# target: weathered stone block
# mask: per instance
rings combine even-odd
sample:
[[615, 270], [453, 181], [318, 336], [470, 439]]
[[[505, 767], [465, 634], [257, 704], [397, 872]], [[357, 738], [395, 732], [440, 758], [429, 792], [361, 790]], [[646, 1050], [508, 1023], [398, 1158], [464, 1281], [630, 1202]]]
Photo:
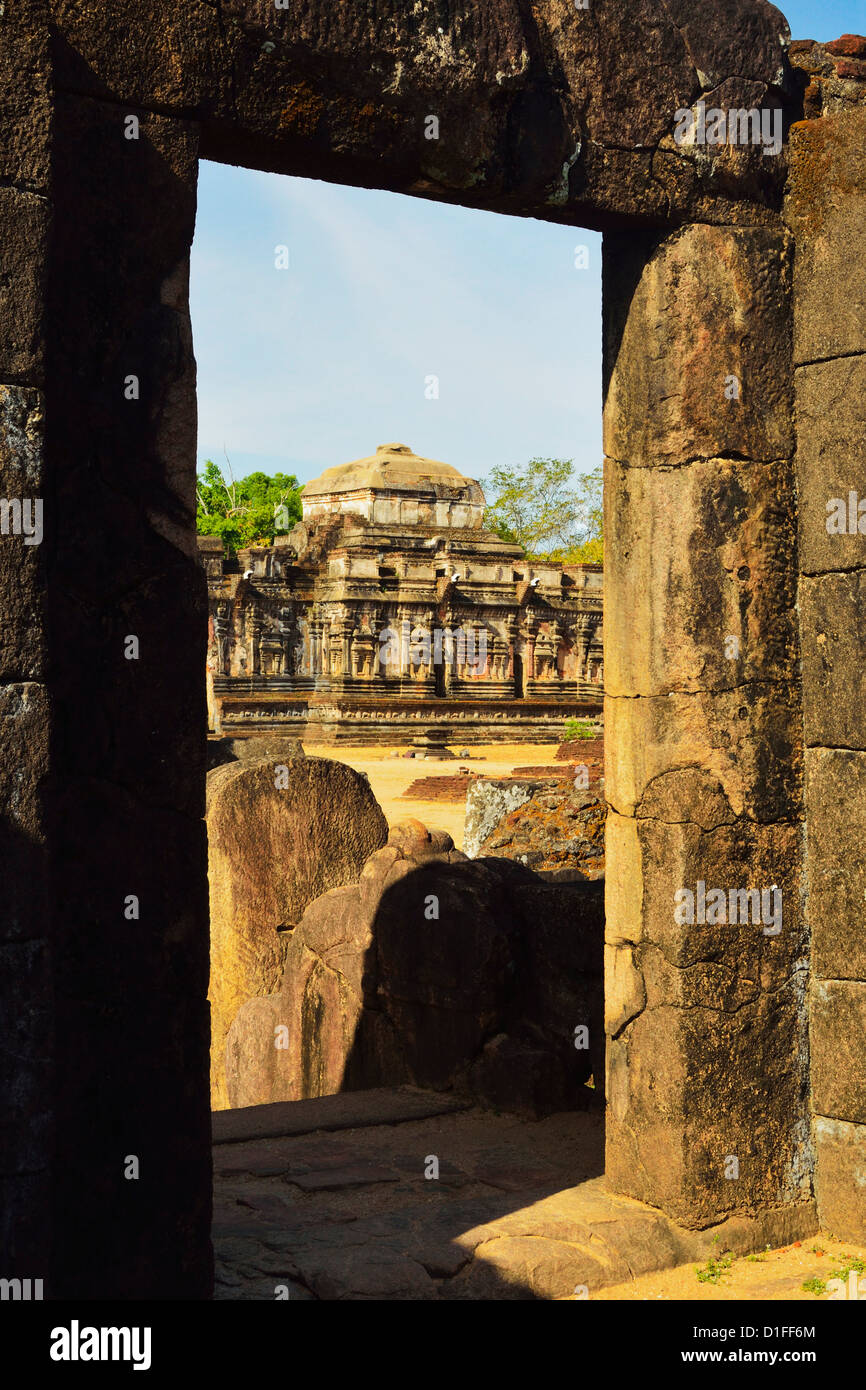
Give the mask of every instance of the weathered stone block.
[[[117, 0], [97, 13], [70, 0], [60, 0], [53, 10], [57, 74], [63, 87], [203, 118], [204, 152], [211, 157], [299, 174], [316, 172], [329, 159], [347, 182], [373, 182], [411, 192], [447, 191], [464, 201], [513, 211], [549, 205], [554, 214], [564, 207], [587, 226], [627, 214], [657, 221], [687, 217], [736, 221], [743, 200], [771, 206], [779, 200], [785, 160], [765, 159], [759, 149], [727, 149], [722, 179], [716, 162], [673, 144], [674, 113], [702, 88], [734, 107], [775, 100], [787, 68], [778, 41], [788, 28], [774, 8], [760, 0], [740, 5], [732, 32], [729, 9], [719, 3], [702, 11], [701, 24], [684, 40], [686, 18], [661, 17], [648, 0], [623, 10], [614, 7], [599, 27], [588, 13], [545, 0], [527, 21], [515, 0], [457, 6], [447, 19], [435, 12], [413, 14], [394, 24], [392, 14], [314, 4], [297, 13], [278, 11], [269, 0], [224, 0], [220, 8], [204, 3], [180, 9], [150, 0], [132, 14]], [[433, 97], [447, 140], [424, 140], [424, 119]]]
[[532, 796], [533, 786], [538, 784], [527, 781], [484, 779], [479, 778], [470, 784], [467, 790], [464, 832], [464, 852], [472, 859], [481, 852], [481, 846], [505, 816], [518, 807], [524, 805]]
[[[43, 437], [43, 398], [37, 390], [13, 386], [0, 386], [0, 495], [10, 506], [8, 534], [0, 536], [0, 589], [3, 595], [3, 621], [0, 625], [0, 680], [38, 680], [45, 675], [47, 641], [44, 622], [45, 540], [58, 520], [50, 515], [45, 476]], [[14, 534], [17, 522], [16, 504], [22, 505], [20, 534]], [[25, 524], [32, 532], [30, 542], [24, 532]]]
[[208, 771], [223, 765], [269, 759], [275, 763], [287, 763], [305, 754], [300, 740], [277, 734], [267, 734], [243, 739], [237, 738], [208, 739]]
[[866, 578], [862, 570], [803, 577], [800, 588], [800, 609], [803, 638], [803, 674], [804, 730], [807, 744], [856, 749], [862, 747], [866, 739], [862, 719], [863, 702], [866, 697], [866, 676], [862, 659], [863, 646], [866, 641]]
[[52, 69], [50, 47], [48, 7], [44, 0], [19, 0], [2, 15], [4, 41], [0, 55], [0, 109], [4, 115], [0, 133], [0, 175], [4, 183], [32, 192], [48, 192], [52, 127]]
[[[129, 789], [153, 806], [175, 806], [181, 782], [186, 800], [177, 810], [203, 815], [205, 701], [206, 589], [194, 537], [195, 436], [194, 371], [185, 281], [195, 214], [197, 134], [190, 124], [150, 116], [137, 142], [124, 140], [119, 107], [58, 98], [55, 196], [78, 213], [58, 220], [52, 241], [50, 387], [46, 402], [46, 448], [54, 472], [51, 600], [48, 613], [54, 648], [64, 778], [100, 777]], [[142, 188], [162, 210], [157, 219], [140, 216]], [[126, 375], [139, 377], [140, 398], [125, 398]], [[129, 635], [138, 638], [138, 659], [126, 659]], [[166, 629], [191, 635], [168, 644]], [[100, 331], [82, 335], [81, 325], [98, 321]]]
[[816, 1155], [815, 1187], [821, 1229], [831, 1232], [839, 1239], [866, 1242], [866, 1126], [816, 1116], [813, 1130]]
[[161, 0], [144, 0], [131, 8], [121, 0], [103, 0], [98, 8], [72, 0], [52, 0], [55, 78], [61, 88], [126, 104], [133, 113], [136, 105], [168, 112], [229, 115], [232, 71], [231, 56], [217, 6], [206, 1], [178, 7]]
[[40, 386], [44, 373], [44, 307], [49, 211], [45, 197], [11, 188], [0, 188], [0, 380]]
[[866, 838], [866, 754], [835, 748], [806, 750], [807, 854], [809, 892], [808, 907], [812, 945], [812, 969], [817, 977], [836, 981], [866, 979], [866, 920], [863, 915], [866, 898], [866, 873], [858, 848]]
[[[796, 462], [799, 498], [799, 537], [800, 561], [804, 574], [817, 574], [862, 566], [866, 557], [866, 535], [859, 532], [858, 502], [866, 493], [863, 483], [863, 459], [866, 452], [866, 355], [803, 366], [796, 371], [796, 399], [798, 434]], [[809, 627], [802, 623], [804, 635], [809, 635]], [[855, 495], [849, 508], [851, 491]]]
[[[686, 1226], [703, 1226], [732, 1212], [805, 1199], [808, 1193], [810, 1154], [808, 1150], [804, 929], [800, 913], [798, 826], [757, 826], [749, 821], [703, 826], [683, 820], [684, 809], [676, 796], [666, 809], [662, 799], [653, 806], [658, 819], [639, 819], [644, 935], [635, 948], [617, 944], [606, 974], [609, 1096], [608, 1179], [615, 1189], [662, 1206]], [[688, 901], [680, 895], [684, 888], [693, 892], [692, 922], [682, 921]], [[757, 888], [757, 899], [731, 898], [731, 890]], [[701, 880], [711, 910], [701, 923]], [[779, 898], [760, 896], [772, 886], [779, 888]], [[723, 907], [710, 893], [723, 889]]]
[[866, 981], [813, 979], [811, 990], [811, 1025], [812, 1105], [818, 1115], [866, 1124]]
[[247, 999], [278, 992], [289, 939], [287, 929], [299, 923], [307, 906], [330, 888], [357, 881], [367, 857], [387, 840], [387, 824], [365, 777], [342, 763], [300, 758], [283, 765], [265, 761], [227, 765], [208, 773], [208, 866], [211, 926], [212, 1104], [221, 1109], [227, 1105], [223, 1058], [226, 1036], [237, 1011]]
[[790, 139], [790, 173], [785, 215], [798, 243], [794, 289], [794, 356], [797, 363], [810, 362], [866, 350], [866, 266], [862, 252], [864, 216], [866, 212], [866, 109], [860, 108], [794, 124]]
[[[764, 462], [789, 458], [793, 450], [790, 376], [790, 246], [779, 233], [694, 224], [659, 242], [642, 265], [644, 250], [634, 239], [605, 238], [604, 445], [606, 457], [634, 466], [653, 468], [727, 456]], [[738, 398], [733, 397], [733, 377], [738, 384]]]
[[468, 834], [464, 835], [464, 848], [469, 843], [472, 857], [499, 857], [519, 862], [536, 871], [567, 871], [590, 880], [604, 877], [604, 828], [606, 805], [603, 797], [574, 787], [570, 779], [529, 781], [479, 779], [470, 788], [467, 797], [467, 820]]
[[755, 681], [792, 683], [797, 677], [797, 638], [794, 607], [795, 593], [796, 500], [793, 475], [788, 463], [757, 464], [715, 458], [675, 469], [634, 468], [607, 458], [605, 466], [605, 534], [613, 539], [605, 554], [604, 599], [608, 630], [612, 623], [617, 640], [606, 643], [604, 688], [609, 695], [665, 695], [672, 691], [709, 692], [730, 691]]
[[[734, 816], [750, 814], [760, 821], [788, 819], [799, 814], [802, 773], [802, 736], [798, 689], [753, 681], [741, 687], [712, 694], [701, 692], [632, 698], [607, 696], [605, 704], [606, 739], [605, 794], [608, 804], [621, 814], [633, 814], [655, 780], [664, 776], [680, 794], [703, 799], [711, 787], [713, 798], [721, 794]], [[691, 774], [699, 769], [703, 775], [695, 780]]]

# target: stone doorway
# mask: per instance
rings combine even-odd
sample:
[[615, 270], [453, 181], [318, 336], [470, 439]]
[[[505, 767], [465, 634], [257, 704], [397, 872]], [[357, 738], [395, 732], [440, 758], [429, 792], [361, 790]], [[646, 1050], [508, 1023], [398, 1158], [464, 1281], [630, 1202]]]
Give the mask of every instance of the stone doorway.
[[[608, 1184], [695, 1229], [750, 1212], [812, 1212], [814, 1184], [833, 1229], [854, 1232], [863, 1218], [849, 1200], [865, 1116], [850, 1060], [864, 988], [855, 903], [823, 877], [818, 846], [844, 843], [861, 811], [862, 731], [833, 723], [846, 702], [822, 653], [839, 638], [823, 620], [819, 579], [836, 585], [858, 651], [861, 607], [844, 563], [796, 546], [843, 480], [820, 470], [834, 452], [849, 461], [856, 432], [838, 420], [838, 448], [825, 445], [822, 374], [856, 373], [833, 398], [850, 403], [861, 388], [862, 324], [837, 288], [859, 271], [844, 249], [863, 197], [861, 99], [816, 78], [807, 88], [778, 12], [760, 0], [712, 1], [693, 15], [615, 1], [598, 17], [557, 0], [526, 7], [499, 0], [417, 15], [403, 30], [382, 10], [312, 4], [296, 15], [256, 0], [189, 6], [55, 3], [50, 15], [34, 0], [8, 16], [5, 248], [13, 271], [4, 339], [3, 450], [7, 498], [38, 490], [46, 505], [45, 538], [4, 569], [6, 705], [12, 750], [7, 766], [8, 998], [17, 1040], [9, 1083], [14, 1124], [9, 1274], [49, 1270], [52, 1296], [207, 1297], [211, 1287], [204, 771], [204, 588], [191, 529], [196, 407], [186, 288], [199, 157], [361, 184], [600, 229], [605, 235], [606, 640], [608, 840]], [[783, 111], [787, 139], [783, 159], [749, 147], [709, 152], [673, 139], [676, 112], [698, 101]], [[673, 893], [700, 886], [782, 892], [784, 930], [767, 936], [759, 923], [702, 935], [673, 917]], [[807, 894], [851, 930], [820, 935], [810, 1098]], [[838, 814], [827, 754], [838, 749], [854, 790]], [[131, 1151], [154, 1178], [132, 1191], [122, 1167]], [[138, 638], [138, 660], [123, 656], [128, 635]], [[795, 366], [800, 436], [794, 439]]]

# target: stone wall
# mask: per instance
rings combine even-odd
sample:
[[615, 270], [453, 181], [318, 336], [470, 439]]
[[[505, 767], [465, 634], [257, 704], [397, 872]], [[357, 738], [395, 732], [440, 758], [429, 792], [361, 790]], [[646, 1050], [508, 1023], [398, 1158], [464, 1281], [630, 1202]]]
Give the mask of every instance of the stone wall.
[[[791, 239], [783, 228], [727, 227], [694, 226], [651, 241], [631, 283], [625, 265], [635, 265], [635, 242], [606, 238], [605, 441], [606, 610], [608, 621], [605, 721], [607, 832], [608, 1179], [617, 1189], [664, 1207], [685, 1225], [706, 1225], [736, 1211], [811, 1200], [806, 991], [809, 949], [801, 885], [802, 740], [796, 594], [796, 517], [790, 321]], [[702, 884], [725, 891], [779, 885], [784, 903], [784, 930], [770, 938], [759, 923], [677, 924], [675, 894]], [[742, 385], [738, 399], [724, 390], [731, 375]]]
[[[4, 899], [0, 936], [0, 1015], [5, 1039], [0, 1054], [0, 1256], [5, 1277], [44, 1277], [48, 1271], [53, 1230], [53, 1153], [57, 1137], [54, 1056], [56, 1028], [52, 1004], [53, 954], [50, 829], [44, 791], [56, 762], [51, 749], [53, 711], [49, 675], [51, 657], [47, 607], [46, 546], [26, 545], [23, 536], [4, 536], [0, 545], [0, 696], [2, 743], [0, 758], [0, 842]], [[6, 20], [4, 52], [0, 66], [0, 167], [2, 171], [0, 267], [4, 288], [0, 312], [0, 485], [4, 498], [44, 498], [50, 480], [44, 440], [46, 367], [45, 280], [50, 222], [50, 158], [53, 116], [47, 32], [40, 23], [40, 6], [27, 2]]]
[[257, 694], [223, 693], [217, 696], [220, 731], [227, 734], [289, 733], [312, 744], [344, 743], [357, 746], [407, 745], [430, 728], [443, 731], [443, 741], [461, 746], [492, 742], [559, 743], [565, 718], [594, 716], [598, 708], [598, 697], [562, 701], [504, 698], [477, 700], [466, 697], [445, 699], [404, 692], [404, 698], [380, 698], [324, 693], [295, 696], [277, 691]]
[[[816, 1193], [822, 1226], [849, 1239], [866, 1240], [866, 877], [860, 848], [866, 835], [866, 731], [863, 720], [866, 684], [862, 649], [866, 636], [866, 497], [866, 262], [862, 251], [866, 214], [866, 81], [860, 81], [861, 103], [841, 102], [833, 75], [817, 79], [835, 99], [830, 111], [798, 125], [792, 133], [791, 174], [787, 214], [797, 245], [794, 281], [794, 340], [800, 569], [799, 608], [803, 660], [807, 884], [812, 943], [811, 1030], [812, 1131], [816, 1154]], [[866, 40], [860, 40], [860, 58], [848, 60], [866, 79]]]

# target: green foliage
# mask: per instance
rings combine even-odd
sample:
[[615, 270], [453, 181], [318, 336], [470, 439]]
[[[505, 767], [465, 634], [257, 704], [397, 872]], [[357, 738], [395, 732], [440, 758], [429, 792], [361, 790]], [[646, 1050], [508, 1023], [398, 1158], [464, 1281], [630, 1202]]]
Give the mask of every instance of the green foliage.
[[575, 718], [565, 719], [563, 733], [563, 741], [568, 742], [583, 739], [593, 739], [596, 735], [595, 730], [591, 722]]
[[[849, 1275], [852, 1270], [859, 1274], [866, 1272], [866, 1261], [856, 1257], [842, 1256], [844, 1263], [838, 1268], [821, 1277], [814, 1277], [804, 1282], [801, 1287], [805, 1291], [810, 1292], [819, 1297], [824, 1294], [830, 1281], [838, 1280], [847, 1285]], [[821, 1254], [824, 1252], [813, 1246], [813, 1253]]]
[[[278, 473], [271, 477], [263, 472], [255, 472], [236, 482], [232, 477], [228, 483], [221, 469], [211, 460], [207, 460], [197, 482], [197, 533], [203, 535], [220, 535], [230, 554], [254, 544], [272, 544], [276, 534], [286, 534], [302, 516], [300, 485], [294, 476]], [[276, 514], [279, 507], [285, 509], [281, 515]]]
[[803, 1282], [801, 1287], [804, 1291], [813, 1293], [816, 1296], [822, 1296], [826, 1291], [826, 1284], [824, 1280], [816, 1276]]
[[696, 1266], [695, 1270], [698, 1281], [704, 1283], [718, 1284], [722, 1276], [730, 1271], [734, 1257], [732, 1253], [723, 1253], [718, 1259], [710, 1257], [703, 1268]]
[[600, 466], [589, 473], [574, 475], [573, 460], [533, 458], [523, 469], [494, 468], [484, 483], [488, 504], [484, 524], [507, 542], [522, 545], [529, 558], [543, 558], [570, 563], [584, 562], [603, 563], [602, 470]]

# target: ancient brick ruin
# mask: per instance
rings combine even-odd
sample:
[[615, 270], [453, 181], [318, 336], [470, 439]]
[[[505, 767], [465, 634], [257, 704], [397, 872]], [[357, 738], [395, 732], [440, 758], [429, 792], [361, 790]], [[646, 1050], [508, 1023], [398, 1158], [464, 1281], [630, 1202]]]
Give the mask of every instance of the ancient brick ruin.
[[[864, 539], [858, 520], [866, 428], [866, 269], [861, 246], [866, 187], [863, 39], [790, 50], [786, 22], [765, 0], [650, 1], [476, 0], [403, 11], [322, 0], [278, 10], [269, 2], [15, 0], [3, 8], [0, 462], [4, 497], [44, 499], [43, 544], [6, 534], [0, 543], [3, 916], [3, 1113], [4, 1276], [46, 1277], [46, 1297], [205, 1298], [211, 1293], [208, 918], [204, 821], [206, 588], [194, 535], [195, 373], [187, 288], [199, 158], [377, 188], [604, 231], [606, 889], [607, 1183], [698, 1229], [731, 1217], [753, 1222], [754, 1242], [824, 1227], [864, 1239], [866, 960], [860, 846], [866, 821], [866, 734], [863, 727]], [[676, 112], [697, 105], [782, 113], [783, 149], [675, 142]], [[674, 917], [675, 894], [704, 890], [782, 892], [782, 928]], [[132, 1195], [121, 1169], [131, 1151], [151, 1176]], [[855, 524], [829, 529], [837, 498]], [[430, 112], [438, 116], [440, 140], [423, 137]], [[128, 635], [138, 637], [138, 660], [123, 657]]]
[[480, 486], [446, 464], [417, 457], [405, 444], [380, 445], [373, 457], [330, 469], [303, 488], [303, 521], [271, 546], [243, 549], [230, 566], [218, 537], [198, 538], [208, 578], [211, 621], [208, 659], [210, 723], [214, 731], [285, 729], [319, 742], [386, 743], [410, 740], [421, 725], [434, 724], [443, 738], [469, 742], [523, 738], [558, 741], [564, 715], [592, 715], [601, 710], [603, 655], [601, 566], [530, 562], [520, 546], [507, 543], [483, 527], [484, 498]]

